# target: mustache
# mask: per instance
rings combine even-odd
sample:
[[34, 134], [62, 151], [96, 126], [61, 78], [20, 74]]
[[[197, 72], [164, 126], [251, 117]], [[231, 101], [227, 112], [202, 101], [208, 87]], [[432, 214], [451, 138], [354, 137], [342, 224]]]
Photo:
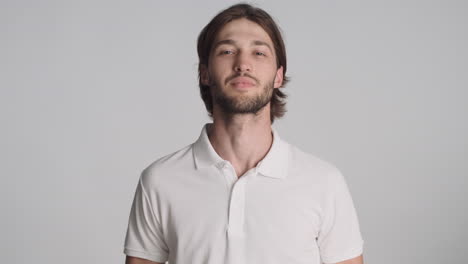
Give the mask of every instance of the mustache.
[[258, 84], [258, 80], [254, 77], [249, 74], [236, 74], [231, 76], [226, 79], [226, 83], [225, 84], [229, 83], [232, 80], [238, 77], [247, 77], [253, 80], [255, 84]]

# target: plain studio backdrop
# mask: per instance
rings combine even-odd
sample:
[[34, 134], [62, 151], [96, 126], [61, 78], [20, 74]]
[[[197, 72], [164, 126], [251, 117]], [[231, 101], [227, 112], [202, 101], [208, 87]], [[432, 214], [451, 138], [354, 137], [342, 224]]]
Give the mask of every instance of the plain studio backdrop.
[[[0, 7], [0, 97], [1, 253], [2, 263], [124, 263], [123, 245], [133, 196], [141, 171], [156, 159], [194, 142], [205, 122], [210, 122], [198, 92], [196, 39], [200, 31], [216, 13], [236, 2], [228, 1], [3, 1]], [[366, 264], [466, 263], [468, 210], [467, 204], [468, 136], [468, 5], [466, 1], [442, 1], [259, 1], [253, 2], [271, 14], [279, 24], [284, 35], [288, 56], [288, 74], [292, 80], [283, 90], [289, 95], [286, 116], [273, 124], [285, 140], [337, 166], [346, 178], [355, 203], [364, 240], [364, 258]]]

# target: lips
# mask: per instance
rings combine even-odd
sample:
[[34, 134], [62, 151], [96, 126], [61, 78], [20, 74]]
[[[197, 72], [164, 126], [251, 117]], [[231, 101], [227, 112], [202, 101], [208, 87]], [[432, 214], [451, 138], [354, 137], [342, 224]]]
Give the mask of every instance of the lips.
[[230, 83], [233, 85], [238, 86], [243, 86], [248, 87], [246, 86], [251, 86], [255, 85], [255, 83], [251, 78], [245, 77], [236, 77], [238, 78], [234, 78]]

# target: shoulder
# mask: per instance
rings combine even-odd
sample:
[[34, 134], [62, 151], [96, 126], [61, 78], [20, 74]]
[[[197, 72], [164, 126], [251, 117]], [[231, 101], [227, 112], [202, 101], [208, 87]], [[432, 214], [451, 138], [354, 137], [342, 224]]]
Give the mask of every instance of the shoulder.
[[301, 175], [307, 180], [311, 182], [315, 185], [318, 185], [330, 190], [341, 184], [344, 180], [343, 176], [340, 169], [333, 163], [320, 157], [315, 154], [306, 151], [294, 145], [290, 145], [291, 167], [291, 173], [297, 175]]
[[163, 184], [172, 175], [180, 174], [180, 172], [188, 168], [193, 167], [192, 144], [189, 144], [177, 150], [160, 157], [153, 161], [142, 170], [140, 177], [141, 182], [143, 186], [147, 186], [149, 188], [159, 185]]

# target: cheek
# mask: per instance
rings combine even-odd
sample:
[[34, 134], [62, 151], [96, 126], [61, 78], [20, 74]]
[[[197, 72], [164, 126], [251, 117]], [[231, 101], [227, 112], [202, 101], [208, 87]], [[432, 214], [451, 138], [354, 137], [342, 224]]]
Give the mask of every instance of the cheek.
[[214, 57], [216, 58], [212, 58], [212, 60], [210, 62], [211, 66], [214, 67], [226, 67], [232, 64], [233, 62], [231, 58], [225, 57]]
[[277, 71], [276, 67], [271, 67], [271, 65], [267, 65], [260, 71], [262, 72], [262, 76], [261, 78], [265, 80], [272, 81], [275, 79]]
[[213, 78], [219, 81], [221, 81], [228, 77], [231, 73], [232, 74], [229, 70], [229, 65], [227, 65], [224, 63], [219, 63], [215, 64], [212, 64], [210, 68], [211, 68], [210, 75], [213, 80]]

